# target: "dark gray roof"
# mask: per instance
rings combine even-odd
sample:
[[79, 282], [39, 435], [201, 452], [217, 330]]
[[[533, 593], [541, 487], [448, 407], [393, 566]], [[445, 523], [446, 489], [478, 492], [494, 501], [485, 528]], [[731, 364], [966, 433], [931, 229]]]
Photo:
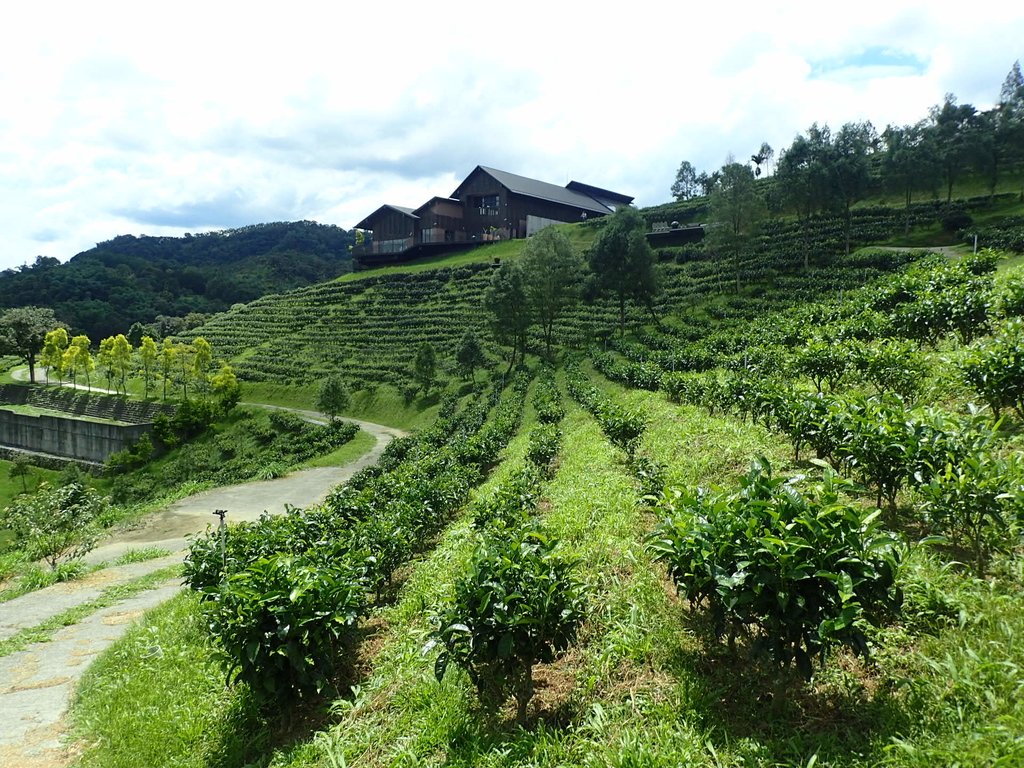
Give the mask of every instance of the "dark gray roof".
[[610, 201], [622, 205], [628, 205], [633, 202], [633, 197], [583, 183], [573, 180], [566, 185], [567, 189], [587, 194], [602, 202], [606, 202]]
[[518, 194], [576, 207], [582, 210], [605, 214], [611, 213], [612, 209], [590, 196], [577, 191], [484, 166], [477, 167], [489, 175], [512, 192]]
[[439, 196], [434, 196], [421, 206], [413, 210], [413, 214], [415, 215], [424, 210], [438, 201], [453, 203], [459, 205], [463, 202], [457, 199]]
[[393, 205], [385, 204], [363, 219], [363, 220], [354, 226], [358, 229], [368, 229], [372, 230], [371, 220], [386, 209], [390, 209], [415, 219], [420, 218], [414, 214], [414, 209]]

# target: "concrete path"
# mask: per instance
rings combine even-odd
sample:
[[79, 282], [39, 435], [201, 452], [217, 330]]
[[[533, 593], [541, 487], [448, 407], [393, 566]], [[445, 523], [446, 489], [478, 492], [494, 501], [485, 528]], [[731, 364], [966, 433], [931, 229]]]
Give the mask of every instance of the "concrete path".
[[[367, 422], [355, 422], [377, 439], [369, 452], [346, 466], [308, 469], [277, 479], [212, 489], [181, 500], [146, 519], [137, 529], [116, 535], [89, 554], [88, 562], [107, 562], [132, 549], [161, 546], [174, 554], [158, 559], [99, 570], [78, 581], [56, 585], [0, 604], [0, 641], [41, 623], [68, 609], [94, 599], [111, 586], [128, 582], [182, 560], [189, 535], [202, 532], [217, 519], [211, 513], [216, 509], [228, 509], [228, 521], [253, 520], [265, 511], [281, 514], [287, 505], [304, 507], [321, 502], [332, 488], [377, 460], [389, 441], [403, 432]], [[64, 742], [66, 733], [65, 717], [75, 685], [92, 659], [119, 638], [137, 617], [175, 594], [181, 587], [176, 579], [95, 612], [74, 625], [59, 630], [49, 641], [32, 645], [0, 659], [0, 768], [51, 768], [68, 765], [76, 755]], [[327, 418], [314, 412], [300, 411], [299, 415], [316, 420]]]

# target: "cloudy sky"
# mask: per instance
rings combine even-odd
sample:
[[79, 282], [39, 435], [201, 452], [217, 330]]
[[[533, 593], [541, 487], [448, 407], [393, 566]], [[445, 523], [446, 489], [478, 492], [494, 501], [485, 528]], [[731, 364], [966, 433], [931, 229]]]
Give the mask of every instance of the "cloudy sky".
[[5, 8], [0, 34], [0, 269], [47, 255], [63, 260], [117, 234], [184, 234], [270, 221], [310, 219], [349, 228], [383, 202], [416, 207], [434, 194], [449, 194], [477, 163], [561, 184], [573, 179], [635, 195], [640, 206], [664, 202], [681, 159], [704, 171], [720, 167], [729, 153], [745, 159], [766, 140], [778, 151], [816, 120], [837, 127], [848, 120], [872, 120], [876, 126], [917, 121], [948, 92], [982, 109], [992, 105], [1014, 60], [1024, 58], [1024, 3], [935, 1], [838, 3], [536, 2], [291, 2], [55, 2]]

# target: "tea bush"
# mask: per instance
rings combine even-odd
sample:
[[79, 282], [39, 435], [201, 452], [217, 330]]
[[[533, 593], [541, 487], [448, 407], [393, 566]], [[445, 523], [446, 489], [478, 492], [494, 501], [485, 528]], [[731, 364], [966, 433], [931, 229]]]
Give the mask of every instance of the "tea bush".
[[750, 636], [752, 653], [765, 656], [784, 670], [793, 664], [807, 678], [811, 677], [815, 657], [823, 664], [828, 650], [838, 642], [864, 656], [869, 652], [864, 622], [875, 623], [900, 606], [901, 596], [896, 579], [903, 548], [897, 538], [877, 527], [878, 511], [869, 512], [844, 500], [842, 494], [849, 484], [826, 468], [823, 480], [802, 490], [783, 477], [773, 477], [768, 463], [762, 459], [743, 477], [740, 490], [677, 490], [664, 494], [657, 507], [667, 517], [652, 533], [647, 542], [656, 559], [664, 562], [681, 595], [710, 612], [717, 637], [727, 636], [731, 645], [739, 635]]
[[522, 721], [533, 693], [533, 666], [540, 662], [550, 662], [572, 642], [585, 617], [585, 589], [573, 574], [575, 562], [557, 552], [557, 542], [536, 531], [490, 537], [476, 551], [468, 573], [456, 586], [454, 600], [436, 616], [437, 627], [432, 638], [443, 647], [435, 665], [436, 677], [441, 680], [449, 666], [454, 664], [465, 669], [476, 686], [482, 703], [495, 709], [511, 695], [516, 699], [518, 717]]

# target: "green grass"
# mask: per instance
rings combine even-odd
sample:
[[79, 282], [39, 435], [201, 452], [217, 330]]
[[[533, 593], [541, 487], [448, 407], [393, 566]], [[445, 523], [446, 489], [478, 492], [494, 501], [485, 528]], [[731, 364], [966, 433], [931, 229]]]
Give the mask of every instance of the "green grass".
[[98, 610], [113, 605], [137, 594], [154, 588], [181, 573], [181, 565], [173, 565], [146, 575], [132, 581], [107, 588], [97, 597], [66, 610], [37, 625], [22, 630], [0, 641], [0, 659], [21, 650], [34, 643], [46, 642], [61, 628], [75, 624]]
[[[40, 468], [29, 464], [29, 474], [25, 477], [10, 478], [10, 472], [13, 462], [6, 460], [0, 459], [0, 511], [4, 508], [18, 495], [26, 491], [31, 492], [43, 481], [51, 482], [60, 475], [59, 471]], [[0, 529], [0, 553], [5, 548], [5, 532]]]
[[[436, 392], [429, 396], [419, 396], [408, 403], [394, 386], [381, 385], [371, 390], [359, 390], [353, 393], [349, 408], [341, 415], [409, 431], [430, 425], [436, 415], [439, 396]], [[315, 410], [316, 387], [312, 385], [307, 386], [278, 384], [267, 382], [246, 382], [243, 386], [243, 396], [246, 402], [257, 403], [309, 410]]]
[[[590, 615], [576, 647], [555, 664], [542, 666], [529, 729], [518, 728], [509, 711], [493, 720], [480, 709], [469, 678], [453, 669], [441, 685], [433, 679], [433, 652], [425, 652], [430, 610], [451, 593], [473, 550], [470, 520], [464, 515], [441, 536], [436, 549], [413, 567], [394, 606], [381, 608], [368, 624], [362, 659], [366, 672], [351, 696], [336, 702], [313, 736], [301, 719], [288, 723], [258, 717], [243, 687], [224, 689], [192, 595], [178, 597], [105, 653], [83, 683], [73, 716], [80, 736], [90, 747], [83, 766], [221, 766], [330, 767], [339, 765], [554, 766], [846, 766], [1017, 765], [1024, 757], [1024, 642], [1024, 567], [1018, 559], [1001, 560], [989, 581], [977, 581], [938, 564], [921, 546], [914, 549], [906, 568], [908, 619], [875, 632], [876, 655], [868, 665], [839, 652], [812, 685], [795, 687], [784, 702], [773, 702], [771, 674], [712, 640], [698, 614], [683, 605], [641, 542], [656, 518], [637, 502], [637, 489], [619, 452], [610, 446], [591, 417], [570, 404], [556, 476], [546, 487], [541, 505], [546, 529], [581, 559], [581, 574], [591, 586]], [[756, 455], [766, 455], [779, 468], [789, 467], [789, 449], [775, 436], [730, 417], [714, 418], [696, 409], [669, 404], [659, 393], [626, 390], [595, 377], [595, 382], [621, 402], [644, 409], [651, 421], [640, 451], [668, 464], [672, 483], [731, 483]], [[523, 429], [508, 446], [506, 460], [477, 492], [482, 495], [523, 463], [531, 417], [529, 412]]]
[[282, 407], [295, 408], [308, 410], [313, 409], [316, 398], [316, 387], [312, 385], [303, 386], [279, 384], [268, 382], [242, 382], [242, 406], [247, 402], [274, 405]]
[[[324, 737], [311, 741], [301, 737], [293, 746], [288, 740], [305, 733], [301, 723], [276, 722], [257, 714], [244, 686], [224, 688], [224, 674], [209, 643], [197, 597], [187, 591], [154, 611], [100, 657], [82, 681], [72, 714], [77, 737], [88, 746], [80, 765], [122, 768], [173, 765], [185, 768], [215, 765], [226, 766], [301, 764], [315, 763], [323, 755]], [[388, 636], [384, 649], [374, 660], [374, 677], [361, 683], [360, 691], [370, 691], [375, 685], [391, 686], [406, 673], [410, 661], [418, 677], [422, 666], [420, 652], [427, 623], [423, 608], [448, 589], [468, 561], [473, 547], [469, 518], [463, 518], [445, 532], [434, 551], [416, 567], [406, 582], [399, 603], [383, 609], [372, 621], [378, 632]], [[527, 427], [532, 423], [528, 407], [524, 427], [505, 451], [507, 458], [475, 492], [474, 497], [487, 493], [523, 462], [528, 445]], [[337, 715], [352, 708], [342, 700], [332, 709]]]
[[137, 563], [159, 558], [172, 554], [169, 550], [158, 547], [151, 546], [137, 549], [130, 549], [116, 559], [112, 564], [116, 566]]
[[[527, 241], [521, 240], [505, 240], [494, 243], [488, 243], [477, 247], [440, 256], [434, 256], [386, 266], [379, 266], [347, 273], [334, 280], [339, 283], [349, 283], [386, 274], [402, 274], [425, 271], [431, 269], [450, 268], [467, 264], [492, 262], [496, 259], [517, 259]], [[591, 227], [582, 227], [569, 224], [557, 224], [559, 228], [564, 231], [575, 246], [585, 248], [591, 245], [596, 237], [596, 231]]]
[[439, 406], [441, 394], [437, 389], [429, 395], [419, 395], [407, 404], [405, 398], [393, 387], [382, 385], [373, 390], [361, 390], [353, 393], [350, 405], [343, 415], [409, 431], [424, 428], [435, 420]]
[[[62, 411], [52, 410], [29, 405], [4, 405], [0, 410], [4, 410], [19, 414], [33, 416], [52, 416], [64, 418], [70, 418], [69, 414]], [[74, 415], [74, 420], [117, 425], [124, 425], [128, 423], [115, 420], [93, 417], [85, 415]]]
[[343, 446], [330, 453], [310, 460], [299, 465], [298, 469], [302, 469], [318, 467], [332, 467], [344, 465], [359, 458], [369, 451], [376, 444], [373, 436], [366, 432], [361, 430], [354, 439]]
[[399, 264], [375, 267], [350, 273], [335, 279], [336, 282], [351, 282], [384, 275], [413, 273], [442, 268], [451, 268], [467, 264], [491, 262], [495, 258], [508, 258], [518, 256], [524, 241], [520, 240], [509, 240], [485, 244], [477, 247], [440, 256], [422, 258]]
[[246, 766], [245, 753], [251, 754], [255, 766], [265, 745], [252, 739], [260, 719], [242, 691], [224, 686], [224, 673], [206, 641], [206, 631], [196, 595], [186, 590], [152, 611], [98, 658], [83, 678], [77, 690], [72, 717], [75, 735], [84, 740], [85, 750], [78, 765], [83, 767], [122, 768], [152, 768], [156, 766]]

